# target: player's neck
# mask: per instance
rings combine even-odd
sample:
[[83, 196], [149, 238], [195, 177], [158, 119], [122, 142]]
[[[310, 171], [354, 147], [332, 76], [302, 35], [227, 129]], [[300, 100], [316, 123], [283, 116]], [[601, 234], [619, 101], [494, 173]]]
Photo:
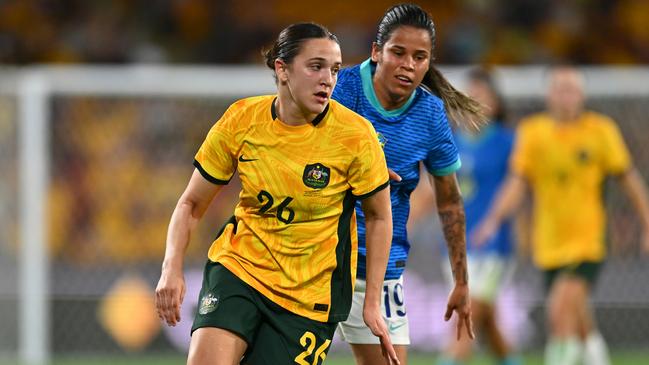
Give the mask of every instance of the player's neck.
[[559, 123], [571, 123], [579, 120], [582, 114], [582, 110], [567, 111], [555, 110], [550, 110], [550, 114], [552, 115], [553, 119]]
[[410, 95], [396, 95], [388, 91], [387, 88], [382, 87], [379, 82], [373, 79], [373, 87], [377, 98], [382, 107], [386, 110], [394, 110], [399, 108], [406, 104], [410, 97]]
[[275, 109], [279, 120], [283, 123], [292, 126], [298, 126], [306, 124], [317, 117], [317, 114], [305, 113], [298, 105], [291, 95], [283, 95], [280, 93], [275, 101]]

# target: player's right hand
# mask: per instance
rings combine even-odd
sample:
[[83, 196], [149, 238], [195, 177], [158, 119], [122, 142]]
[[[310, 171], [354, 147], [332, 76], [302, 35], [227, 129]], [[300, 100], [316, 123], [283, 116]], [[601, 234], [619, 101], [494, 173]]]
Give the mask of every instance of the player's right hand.
[[445, 321], [449, 321], [451, 318], [454, 311], [457, 313], [457, 325], [456, 332], [457, 340], [460, 340], [463, 329], [466, 328], [466, 331], [470, 339], [475, 339], [472, 320], [469, 291], [467, 284], [461, 285], [456, 284], [454, 288], [449, 295], [447, 309], [444, 318]]
[[168, 326], [174, 326], [181, 320], [180, 313], [181, 304], [182, 304], [186, 290], [185, 281], [182, 272], [167, 272], [163, 270], [155, 292], [155, 302], [158, 315], [160, 319], [166, 322]]

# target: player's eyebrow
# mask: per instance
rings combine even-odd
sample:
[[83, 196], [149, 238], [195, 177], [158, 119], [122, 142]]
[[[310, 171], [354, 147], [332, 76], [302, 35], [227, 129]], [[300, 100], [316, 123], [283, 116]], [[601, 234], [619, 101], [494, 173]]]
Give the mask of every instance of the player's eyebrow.
[[[308, 62], [314, 61], [327, 62], [328, 60], [322, 57], [313, 57], [309, 59], [308, 58]], [[335, 62], [332, 63], [336, 66], [341, 65], [342, 65], [342, 62], [337, 61]]]
[[[396, 45], [392, 45], [391, 48], [406, 52], [406, 47], [401, 45], [395, 44]], [[417, 49], [413, 51], [418, 54], [423, 53], [429, 54], [429, 51], [425, 49]]]

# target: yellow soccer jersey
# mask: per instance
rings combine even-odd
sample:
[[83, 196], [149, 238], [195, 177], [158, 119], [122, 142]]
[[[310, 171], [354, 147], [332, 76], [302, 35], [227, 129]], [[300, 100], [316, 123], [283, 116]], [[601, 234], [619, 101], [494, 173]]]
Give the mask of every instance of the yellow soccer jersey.
[[516, 145], [511, 158], [511, 167], [514, 173], [525, 177], [530, 184], [534, 199], [532, 243], [535, 263], [542, 268], [549, 269], [584, 261], [602, 261], [606, 254], [605, 239], [606, 218], [603, 197], [603, 184], [606, 176], [624, 173], [630, 166], [630, 156], [615, 122], [608, 117], [592, 112], [584, 112], [579, 120], [569, 123], [557, 123], [547, 114], [538, 114], [521, 121], [518, 128]]
[[335, 322], [347, 319], [356, 274], [357, 236], [354, 208], [356, 200], [364, 198], [388, 186], [388, 175], [386, 162], [375, 131], [369, 122], [332, 99], [326, 110], [311, 123], [298, 126], [289, 126], [278, 119], [274, 107], [275, 96], [260, 96], [240, 100], [232, 105], [210, 131], [195, 157], [195, 165], [205, 178], [213, 183], [226, 184], [237, 170], [242, 184], [240, 201], [235, 210], [235, 224], [228, 224], [209, 249], [208, 256], [210, 260], [221, 263], [240, 278], [274, 302], [293, 313], [323, 322]]

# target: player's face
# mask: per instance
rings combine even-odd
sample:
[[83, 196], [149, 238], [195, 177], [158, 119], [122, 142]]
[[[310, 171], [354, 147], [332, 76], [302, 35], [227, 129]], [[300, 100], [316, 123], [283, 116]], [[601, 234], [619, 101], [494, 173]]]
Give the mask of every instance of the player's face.
[[400, 26], [391, 33], [390, 37], [380, 49], [375, 43], [372, 48], [372, 60], [378, 63], [374, 78], [375, 88], [381, 88], [391, 99], [396, 100], [407, 98], [421, 82], [429, 68], [430, 64], [432, 45], [429, 32], [425, 29], [408, 26]]
[[550, 75], [548, 94], [547, 101], [550, 111], [558, 115], [562, 118], [569, 119], [576, 118], [582, 110], [584, 102], [583, 83], [582, 76], [577, 70], [567, 67], [553, 70]]
[[484, 106], [483, 112], [489, 119], [493, 118], [497, 108], [498, 108], [498, 102], [494, 94], [487, 83], [477, 80], [471, 80], [469, 83], [467, 92], [469, 96], [470, 96]]
[[302, 113], [310, 117], [321, 113], [328, 103], [332, 92], [337, 81], [337, 76], [342, 64], [342, 59], [340, 47], [336, 42], [327, 38], [317, 38], [304, 41], [301, 45], [299, 53], [278, 77], [286, 84], [293, 100]]

